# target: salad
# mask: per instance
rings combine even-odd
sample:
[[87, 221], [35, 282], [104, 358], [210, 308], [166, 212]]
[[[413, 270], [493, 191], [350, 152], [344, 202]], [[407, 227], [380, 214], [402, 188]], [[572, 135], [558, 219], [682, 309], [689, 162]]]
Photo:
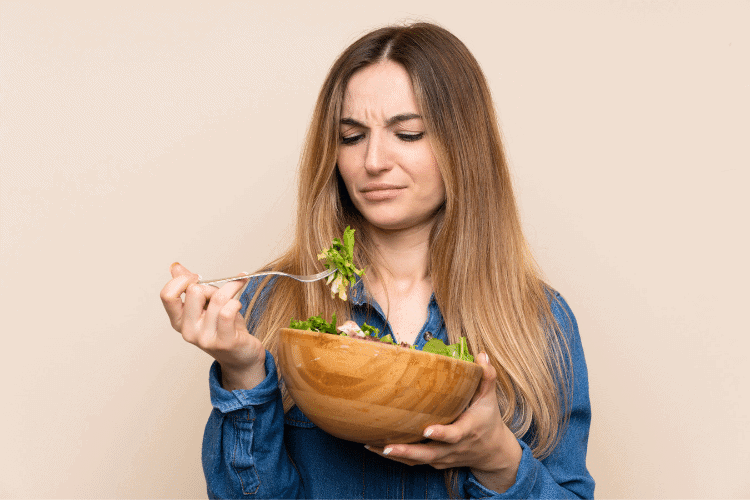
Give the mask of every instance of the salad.
[[[336, 268], [335, 272], [328, 277], [327, 283], [331, 288], [332, 299], [338, 295], [341, 300], [348, 300], [347, 289], [354, 284], [357, 276], [363, 276], [365, 271], [361, 269], [357, 269], [353, 262], [354, 238], [355, 230], [347, 226], [341, 239], [335, 237], [331, 247], [323, 250], [318, 256], [318, 260], [324, 260], [326, 269]], [[396, 345], [415, 350], [415, 346], [405, 343], [397, 343], [390, 334], [379, 338], [379, 329], [365, 323], [361, 326], [350, 319], [338, 327], [335, 313], [330, 323], [319, 315], [311, 317], [304, 321], [291, 319], [289, 328], [327, 333], [335, 335], [345, 335], [357, 338]], [[466, 337], [461, 337], [458, 343], [447, 345], [440, 339], [430, 338], [425, 344], [422, 351], [448, 356], [470, 362], [474, 362], [474, 358], [469, 352]]]
[[[294, 319], [290, 320], [290, 328], [295, 329], [326, 333], [336, 335], [344, 335], [360, 339], [390, 344], [412, 349], [417, 349], [414, 345], [403, 343], [397, 343], [390, 334], [379, 337], [379, 329], [365, 323], [361, 326], [350, 320], [337, 327], [336, 314], [332, 314], [332, 322], [328, 322], [320, 316], [313, 316], [304, 321], [299, 321]], [[447, 345], [441, 340], [436, 338], [430, 338], [423, 347], [422, 351], [451, 357], [474, 363], [474, 358], [469, 352], [466, 337], [461, 337], [458, 343]]]
[[325, 260], [324, 265], [326, 269], [336, 268], [336, 271], [327, 278], [327, 284], [331, 286], [332, 299], [338, 295], [341, 300], [348, 300], [347, 293], [347, 289], [354, 284], [357, 276], [364, 276], [364, 270], [357, 269], [353, 262], [354, 240], [354, 236], [355, 230], [347, 226], [341, 239], [335, 237], [331, 247], [323, 250], [318, 256], [318, 260]]

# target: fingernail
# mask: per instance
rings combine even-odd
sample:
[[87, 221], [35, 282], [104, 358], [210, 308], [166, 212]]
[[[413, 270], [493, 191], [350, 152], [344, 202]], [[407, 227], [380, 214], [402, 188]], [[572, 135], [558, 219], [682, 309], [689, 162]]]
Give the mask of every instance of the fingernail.
[[433, 429], [426, 429], [423, 434], [424, 437], [427, 438], [431, 436], [433, 432]]
[[387, 455], [391, 453], [393, 449], [389, 447], [387, 448], [385, 448], [382, 453], [383, 455]]
[[485, 364], [488, 364], [489, 362], [489, 358], [487, 354], [486, 353], [482, 353], [483, 360]]
[[175, 266], [180, 265], [180, 263], [176, 261], [174, 262], [170, 265], [170, 270]]
[[202, 276], [200, 274], [196, 275], [198, 276], [198, 280], [201, 281], [203, 280]]
[[366, 444], [364, 446], [365, 449], [370, 450], [371, 448], [371, 446]]

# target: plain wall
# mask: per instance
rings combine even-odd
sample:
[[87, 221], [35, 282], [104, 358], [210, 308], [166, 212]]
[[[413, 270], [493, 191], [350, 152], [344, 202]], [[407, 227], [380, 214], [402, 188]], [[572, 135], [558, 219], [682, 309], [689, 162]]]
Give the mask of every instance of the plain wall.
[[419, 19], [440, 23], [468, 44], [487, 74], [499, 114], [527, 235], [549, 282], [564, 294], [577, 316], [589, 365], [593, 413], [588, 460], [601, 498], [750, 498], [748, 327], [748, 213], [750, 110], [750, 1], [545, 1], [386, 2], [114, 2], [0, 2], [0, 199], [2, 350], [0, 434], [0, 495], [4, 498], [76, 497], [205, 498], [200, 458], [201, 434], [210, 410], [207, 384], [208, 356], [182, 341], [169, 325], [158, 296], [174, 260], [209, 278], [256, 269], [283, 249], [291, 230], [298, 156], [318, 90], [335, 56], [364, 32], [387, 23]]

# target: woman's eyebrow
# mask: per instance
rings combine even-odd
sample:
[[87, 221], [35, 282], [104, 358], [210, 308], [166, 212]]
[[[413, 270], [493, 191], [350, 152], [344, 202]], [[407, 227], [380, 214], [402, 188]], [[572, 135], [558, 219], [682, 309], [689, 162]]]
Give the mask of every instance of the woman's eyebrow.
[[399, 114], [392, 117], [387, 120], [386, 124], [389, 126], [393, 125], [393, 124], [414, 119], [422, 119], [421, 115], [414, 113], [405, 113], [403, 114]]
[[354, 118], [343, 118], [339, 121], [341, 125], [350, 125], [356, 127], [362, 128], [366, 128], [365, 125], [358, 121], [353, 119]]
[[[407, 121], [415, 119], [422, 119], [421, 115], [414, 113], [404, 113], [393, 116], [386, 121], [386, 126], [390, 126], [396, 123]], [[343, 118], [340, 120], [340, 124], [345, 125], [349, 125], [362, 128], [367, 128], [367, 126], [360, 122], [352, 118]]]

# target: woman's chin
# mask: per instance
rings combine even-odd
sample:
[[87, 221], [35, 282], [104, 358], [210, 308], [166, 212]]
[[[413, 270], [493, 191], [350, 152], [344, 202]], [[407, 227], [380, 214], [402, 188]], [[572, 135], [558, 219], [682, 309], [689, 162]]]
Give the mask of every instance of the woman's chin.
[[366, 214], [365, 217], [368, 223], [373, 229], [385, 232], [390, 232], [405, 231], [425, 228], [430, 230], [434, 222], [434, 217], [414, 219], [416, 218], [392, 217], [368, 217]]

